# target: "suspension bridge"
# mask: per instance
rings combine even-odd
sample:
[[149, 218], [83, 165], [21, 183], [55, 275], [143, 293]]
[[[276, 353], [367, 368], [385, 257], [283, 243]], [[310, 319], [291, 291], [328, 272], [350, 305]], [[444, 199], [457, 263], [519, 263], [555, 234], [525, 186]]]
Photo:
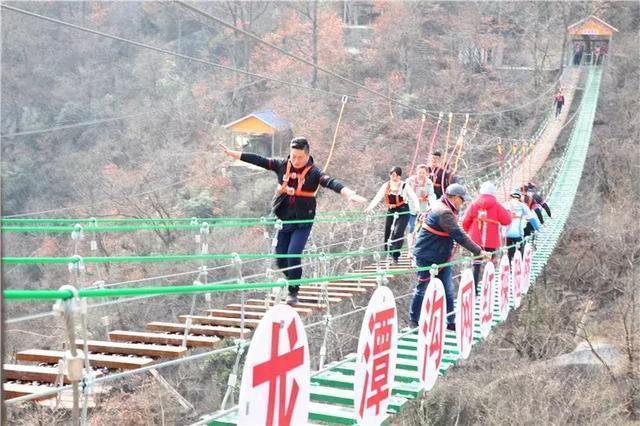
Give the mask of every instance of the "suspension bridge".
[[[91, 340], [70, 332], [70, 347], [84, 348], [87, 361], [93, 372], [90, 378], [85, 375], [82, 380], [97, 392], [109, 382], [189, 360], [196, 360], [223, 353], [241, 353], [250, 342], [249, 337], [271, 306], [279, 301], [269, 295], [266, 299], [250, 298], [218, 308], [210, 308], [198, 315], [192, 311], [178, 316], [178, 322], [155, 321], [147, 324], [144, 330], [114, 330], [108, 333], [109, 340]], [[361, 247], [353, 252], [307, 253], [306, 257], [324, 265], [323, 274], [317, 277], [301, 279], [300, 303], [294, 308], [301, 317], [311, 317], [314, 312], [330, 312], [329, 308], [357, 296], [365, 296], [392, 277], [416, 272], [406, 256], [398, 265], [389, 265], [376, 247], [366, 250]], [[536, 248], [533, 253], [530, 278], [533, 285], [554, 250], [571, 210], [584, 165], [596, 109], [602, 68], [592, 67], [587, 69], [584, 93], [575, 117], [570, 139], [561, 158], [547, 183], [549, 190], [548, 203], [554, 207], [554, 217], [537, 235]], [[58, 364], [66, 357], [63, 351], [32, 349], [17, 352], [15, 358], [20, 364], [5, 364], [4, 402], [11, 406], [21, 402], [43, 400], [73, 389], [72, 380], [60, 374]], [[310, 375], [309, 421], [336, 424], [353, 424], [358, 421], [354, 408], [354, 387], [355, 355], [351, 354], [344, 359], [328, 363]], [[101, 297], [146, 297], [176, 293], [206, 295], [219, 291], [246, 291], [284, 287], [286, 282], [247, 283], [239, 267], [234, 284], [207, 284], [205, 279], [193, 286], [125, 288], [90, 288], [50, 290], [5, 290], [5, 300], [67, 300], [70, 306], [58, 305], [60, 312], [69, 314], [71, 302]], [[7, 219], [3, 225], [3, 232], [125, 232], [134, 229], [151, 229], [159, 226], [199, 232], [205, 239], [208, 226], [252, 226], [251, 220], [237, 219], [233, 222], [169, 223], [98, 225], [95, 220], [79, 228], [77, 219], [67, 220], [75, 225], [40, 223], [47, 220]], [[417, 330], [404, 329], [396, 340], [397, 363], [387, 415], [392, 416], [401, 411], [407, 401], [426, 395], [418, 377], [417, 356]], [[3, 258], [5, 264], [53, 262], [71, 265], [81, 272], [84, 264], [106, 262], [208, 260], [231, 260], [234, 265], [277, 256], [242, 254], [221, 255], [201, 254], [199, 255], [111, 258], [88, 257], [50, 258]], [[444, 354], [440, 368], [440, 376], [461, 361], [455, 332], [446, 331], [444, 338]], [[237, 407], [233, 406], [203, 417], [200, 424], [237, 424]], [[329, 259], [352, 258], [361, 260], [351, 273], [330, 276]], [[318, 217], [319, 222], [362, 221], [361, 217], [344, 213], [342, 218]], [[475, 309], [474, 344], [481, 344], [479, 325], [480, 306], [478, 298]], [[219, 343], [228, 338], [236, 339], [236, 345], [221, 348]], [[260, 225], [279, 226], [275, 221], [261, 220]], [[453, 262], [464, 267], [469, 261], [467, 257]], [[501, 323], [495, 311], [492, 327]], [[514, 294], [511, 289], [509, 303], [515, 307]], [[368, 267], [363, 259], [367, 257], [375, 260]], [[340, 315], [346, 316], [363, 310], [359, 308]], [[493, 295], [497, 302], [499, 295], [497, 291]], [[519, 177], [519, 168], [514, 173]]]
[[[54, 304], [53, 310], [6, 320], [8, 326], [57, 316], [62, 318], [68, 343], [61, 350], [37, 348], [16, 351], [13, 362], [4, 364], [3, 402], [14, 411], [32, 403], [59, 405], [72, 408], [74, 421], [86, 422], [89, 409], [96, 406], [102, 393], [108, 393], [111, 385], [148, 372], [191, 414], [196, 408], [159, 374], [159, 370], [227, 354], [234, 357], [220, 409], [202, 415], [196, 424], [228, 425], [243, 424], [242, 394], [235, 403], [243, 355], [251, 349], [253, 334], [282, 302], [283, 289], [292, 284], [300, 284], [299, 302], [291, 308], [303, 321], [306, 334], [315, 329], [323, 336], [315, 371], [307, 375], [308, 400], [300, 402], [308, 423], [355, 424], [362, 421], [359, 400], [357, 353], [327, 362], [328, 338], [334, 321], [357, 318], [367, 307], [354, 305], [401, 276], [411, 275], [418, 271], [406, 252], [396, 266], [387, 262], [377, 229], [386, 215], [366, 215], [346, 211], [318, 215], [314, 220], [292, 221], [288, 223], [314, 223], [333, 235], [336, 225], [348, 229], [349, 239], [337, 242], [314, 244], [301, 255], [250, 253], [209, 254], [209, 237], [214, 230], [255, 227], [264, 229], [267, 252], [283, 222], [267, 218], [162, 219], [53, 219], [3, 218], [2, 233], [46, 234], [67, 232], [76, 244], [72, 257], [2, 257], [5, 265], [44, 264], [67, 266], [77, 285], [54, 290], [8, 289], [2, 294], [7, 302], [27, 301]], [[535, 250], [527, 243], [531, 256], [525, 283], [516, 284], [520, 279], [507, 262], [507, 293], [503, 292], [505, 275], [497, 272], [493, 281], [481, 283], [492, 303], [488, 322], [493, 329], [507, 318], [501, 307], [505, 300], [511, 310], [517, 308], [529, 285], [533, 286], [558, 242], [574, 202], [589, 146], [603, 68], [595, 65], [568, 68], [562, 78], [566, 91], [566, 107], [559, 120], [547, 117], [531, 142], [501, 158], [499, 167], [467, 183], [474, 190], [484, 179], [498, 180], [502, 193], [537, 176], [565, 126], [572, 126], [571, 136], [559, 160], [544, 182], [549, 204], [554, 207], [554, 216], [536, 236]], [[195, 234], [198, 254], [103, 257], [78, 255], [78, 245], [91, 234], [91, 251], [95, 251], [95, 234], [161, 230]], [[395, 361], [387, 400], [375, 423], [389, 422], [413, 399], [429, 396], [420, 371], [420, 329], [404, 328], [390, 342]], [[164, 318], [144, 324], [143, 329], [108, 329], [106, 340], [90, 339], [88, 317], [93, 309], [108, 309], [120, 303], [134, 303], [172, 295], [191, 295], [190, 309], [168, 321]], [[87, 285], [86, 268], [115, 263], [178, 262], [200, 262], [197, 270], [148, 279], [196, 277], [192, 285], [131, 287], [129, 282]], [[314, 270], [312, 277], [288, 281], [276, 278], [277, 271], [269, 269], [264, 273], [247, 274], [247, 265], [269, 264], [275, 258], [299, 256]], [[463, 350], [459, 332], [445, 330], [438, 376], [445, 376], [447, 371], [468, 356], [468, 350]], [[473, 302], [471, 343], [480, 345], [488, 335], [481, 329], [486, 312], [480, 294]], [[581, 101], [573, 116], [569, 116], [573, 95], [582, 78], [585, 83]], [[240, 300], [213, 307], [213, 296], [226, 293], [239, 294]], [[459, 258], [447, 263], [462, 269], [461, 280], [473, 258]], [[210, 282], [211, 276], [220, 270], [232, 278]], [[394, 303], [404, 301], [411, 293], [393, 295]], [[457, 144], [461, 153], [466, 121]], [[199, 298], [204, 299], [205, 309], [196, 309]], [[88, 304], [90, 300], [107, 298], [107, 302]], [[223, 265], [211, 267], [206, 263], [220, 261]], [[199, 13], [200, 11], [179, 1], [182, 6]], [[363, 86], [357, 86], [377, 96], [381, 95]], [[344, 79], [341, 75], [326, 71], [335, 78]], [[460, 317], [462, 306], [458, 301], [456, 309]], [[433, 139], [441, 126], [440, 115]], [[286, 387], [286, 374], [279, 383]], [[141, 43], [118, 39], [142, 47]], [[13, 12], [19, 9], [2, 5]], [[451, 133], [451, 116], [447, 133]]]

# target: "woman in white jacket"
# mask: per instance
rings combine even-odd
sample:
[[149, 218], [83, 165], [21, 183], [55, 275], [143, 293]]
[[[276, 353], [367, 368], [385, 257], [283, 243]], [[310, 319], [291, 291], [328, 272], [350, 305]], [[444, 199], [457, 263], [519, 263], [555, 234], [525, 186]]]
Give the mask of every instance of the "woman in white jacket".
[[385, 244], [385, 250], [390, 253], [393, 259], [393, 263], [397, 264], [404, 241], [404, 235], [409, 219], [409, 214], [417, 214], [419, 210], [419, 200], [412, 188], [401, 179], [402, 175], [402, 169], [396, 166], [391, 169], [389, 173], [390, 179], [382, 185], [374, 198], [364, 212], [371, 212], [383, 199], [388, 209], [385, 224], [384, 240]]

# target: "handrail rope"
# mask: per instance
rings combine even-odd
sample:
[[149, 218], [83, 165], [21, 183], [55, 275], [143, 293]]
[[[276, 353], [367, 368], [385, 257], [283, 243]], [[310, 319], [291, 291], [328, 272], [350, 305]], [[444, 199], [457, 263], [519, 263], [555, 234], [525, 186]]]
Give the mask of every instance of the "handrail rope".
[[[272, 288], [278, 288], [288, 285], [298, 285], [320, 283], [326, 281], [337, 281], [345, 279], [369, 278], [384, 275], [398, 275], [421, 271], [429, 269], [433, 266], [402, 269], [388, 270], [380, 272], [367, 272], [316, 278], [303, 278], [291, 280], [284, 282], [263, 282], [247, 284], [221, 285], [214, 284], [193, 286], [194, 285], [175, 286], [127, 288], [113, 289], [78, 289], [78, 297], [85, 298], [118, 297], [159, 294], [186, 294], [204, 292], [223, 292], [241, 290], [250, 290]], [[38, 300], [67, 299], [73, 296], [71, 292], [63, 290], [26, 290], [10, 289], [3, 292], [5, 300]], [[461, 264], [476, 259], [482, 259], [482, 255], [461, 258], [436, 265], [439, 268]], [[496, 252], [503, 251], [520, 243], [499, 248]]]
[[[212, 254], [159, 255], [145, 256], [124, 256], [86, 257], [81, 258], [83, 263], [118, 263], [141, 262], [174, 262], [189, 261], [212, 260], [233, 260], [234, 254], [217, 254]], [[331, 257], [355, 257], [364, 254], [359, 251], [352, 251], [350, 252], [308, 253], [295, 254], [283, 253], [285, 254], [271, 253], [239, 253], [236, 255], [242, 259], [281, 259], [304, 258], [319, 258], [324, 256]], [[77, 257], [2, 257], [2, 264], [74, 264], [81, 260]], [[365, 254], [382, 253], [380, 250], [375, 252], [365, 252]]]
[[[173, 222], [177, 223], [182, 222], [190, 222], [195, 220], [199, 222], [204, 222], [239, 221], [248, 221], [261, 219], [256, 217], [242, 216], [193, 217], [159, 217], [141, 218], [133, 217], [129, 218], [115, 217], [69, 218], [34, 218], [12, 217], [0, 217], [0, 221], [8, 223], [91, 223], [95, 221], [106, 223], [133, 223], [140, 222], [145, 223], [152, 222], [162, 223]], [[359, 211], [351, 210], [340, 210], [338, 211], [317, 212], [316, 217], [332, 216], [341, 214], [346, 215], [351, 214], [356, 215], [361, 213]], [[268, 171], [261, 171], [261, 173]]]
[[[463, 150], [464, 144], [467, 140], [465, 139], [468, 129], [465, 121], [465, 126], [463, 131], [460, 136], [460, 142], [458, 151], [454, 165], [453, 170], [453, 174], [457, 173], [460, 158], [461, 158]], [[474, 133], [471, 138], [470, 137], [468, 143], [470, 143], [474, 140], [477, 133], [478, 126], [476, 126]]]
[[[213, 222], [212, 227], [218, 228], [241, 227], [251, 227], [263, 225], [273, 225], [279, 222], [283, 224], [333, 223], [340, 222], [356, 222], [365, 218], [366, 214], [358, 211], [357, 215], [342, 217], [285, 220], [273, 219], [269, 219], [262, 221], [255, 219], [252, 221], [243, 221]], [[199, 229], [200, 225], [194, 224], [160, 224], [158, 225], [124, 225], [96, 226], [88, 227], [87, 230], [91, 230], [97, 232], [121, 232], [151, 230], [190, 230]], [[48, 226], [6, 226], [2, 225], [0, 228], [3, 232], [74, 232], [75, 226], [52, 225]], [[373, 215], [374, 218], [381, 218], [390, 215], [389, 212]], [[408, 212], [403, 212], [402, 214], [408, 214]]]
[[[346, 95], [342, 97], [341, 106], [338, 118], [334, 132], [333, 137], [332, 143], [330, 148], [328, 156], [322, 169], [325, 173], [328, 168], [333, 155], [334, 149], [336, 144], [337, 138], [338, 133], [342, 119], [346, 104], [348, 100], [348, 98]], [[317, 194], [317, 189], [316, 192]]]
[[448, 119], [447, 132], [445, 140], [445, 147], [442, 153], [442, 164], [446, 164], [448, 156], [448, 153], [451, 135], [452, 122], [453, 118], [453, 114], [449, 113]]
[[422, 142], [423, 137], [423, 133], [426, 121], [426, 116], [427, 118], [426, 112], [423, 112], [420, 127], [418, 132], [416, 145], [411, 163], [409, 168], [409, 172], [406, 176], [411, 176], [413, 172], [419, 151], [420, 146]]
[[434, 129], [432, 133], [427, 159], [430, 159], [434, 149], [442, 122], [443, 114], [443, 112], [440, 112], [438, 116], [437, 122], [434, 125]]
[[[185, 275], [199, 273], [200, 269], [184, 273], [180, 273], [156, 277], [148, 277], [136, 280], [132, 280], [92, 287], [87, 287], [87, 289], [113, 287], [117, 285], [148, 281], [156, 279], [163, 279], [167, 277], [172, 277]], [[41, 313], [33, 314], [13, 319], [5, 320], [6, 324], [22, 322], [34, 319], [38, 319], [54, 315], [52, 311]], [[88, 306], [89, 308], [106, 306], [139, 300], [157, 296], [152, 295], [150, 296], [134, 297], [126, 299], [107, 302]], [[243, 277], [246, 279], [251, 279], [269, 275], [267, 271]], [[298, 266], [289, 266], [291, 267], [279, 268], [272, 270], [273, 273], [280, 272], [284, 272], [289, 270], [298, 268]], [[226, 284], [236, 282], [235, 278], [217, 281], [211, 284]], [[339, 244], [343, 244], [347, 241], [340, 241], [342, 242], [327, 244], [316, 248], [321, 249]], [[383, 242], [362, 249], [364, 250], [371, 249], [386, 244]], [[243, 264], [259, 261], [263, 259], [242, 260]], [[311, 266], [313, 264], [304, 262], [300, 265], [303, 267]], [[233, 266], [232, 263], [227, 265], [222, 265], [219, 269]], [[209, 272], [217, 268], [208, 267]]]

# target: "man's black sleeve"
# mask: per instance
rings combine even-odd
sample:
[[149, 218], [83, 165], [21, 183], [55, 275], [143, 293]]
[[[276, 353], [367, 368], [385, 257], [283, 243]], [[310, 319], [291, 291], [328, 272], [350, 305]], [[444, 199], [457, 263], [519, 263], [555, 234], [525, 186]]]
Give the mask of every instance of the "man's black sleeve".
[[320, 181], [320, 185], [324, 187], [328, 188], [338, 193], [340, 193], [345, 186], [344, 184], [337, 179], [321, 172]]
[[263, 168], [269, 170], [277, 171], [280, 164], [282, 160], [269, 158], [264, 157], [256, 154], [243, 152], [241, 155], [240, 160]]

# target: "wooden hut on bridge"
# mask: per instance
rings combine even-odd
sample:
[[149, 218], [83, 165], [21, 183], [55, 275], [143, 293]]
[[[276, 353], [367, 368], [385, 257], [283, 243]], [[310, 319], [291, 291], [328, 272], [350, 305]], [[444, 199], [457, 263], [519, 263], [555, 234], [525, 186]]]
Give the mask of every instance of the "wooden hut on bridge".
[[566, 29], [571, 41], [573, 50], [572, 65], [591, 64], [601, 64], [605, 59], [609, 51], [611, 41], [615, 32], [619, 32], [616, 28], [596, 16], [591, 15], [571, 25]]

